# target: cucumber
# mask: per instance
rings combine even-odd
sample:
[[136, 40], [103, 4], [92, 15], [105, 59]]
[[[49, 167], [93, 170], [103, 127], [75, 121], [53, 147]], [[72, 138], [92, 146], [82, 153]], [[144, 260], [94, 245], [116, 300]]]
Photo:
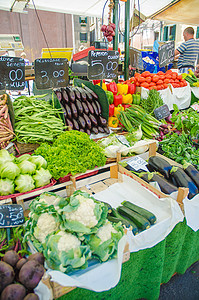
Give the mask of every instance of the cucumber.
[[150, 226], [150, 224], [148, 220], [139, 214], [135, 212], [124, 206], [119, 206], [117, 209], [119, 213], [120, 213], [124, 216], [128, 217], [130, 219], [136, 224], [139, 229], [144, 230], [149, 228]]
[[150, 224], [154, 224], [156, 221], [156, 216], [154, 214], [147, 210], [132, 203], [128, 201], [123, 201], [122, 204], [124, 206], [146, 218], [150, 223]]
[[112, 208], [112, 211], [110, 216], [120, 220], [125, 227], [130, 229], [135, 236], [138, 232], [138, 228], [134, 222], [130, 219], [120, 214], [119, 213], [116, 209]]

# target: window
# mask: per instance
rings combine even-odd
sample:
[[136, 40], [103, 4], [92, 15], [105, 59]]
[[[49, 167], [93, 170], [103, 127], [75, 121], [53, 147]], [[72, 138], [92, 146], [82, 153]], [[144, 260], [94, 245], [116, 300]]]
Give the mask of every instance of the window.
[[87, 33], [84, 33], [80, 32], [80, 41], [83, 42], [87, 42]]
[[196, 35], [196, 39], [198, 39], [199, 37], [199, 25], [197, 28]]
[[169, 26], [165, 26], [164, 29], [163, 40], [166, 41], [175, 40], [176, 30], [176, 25], [173, 25]]

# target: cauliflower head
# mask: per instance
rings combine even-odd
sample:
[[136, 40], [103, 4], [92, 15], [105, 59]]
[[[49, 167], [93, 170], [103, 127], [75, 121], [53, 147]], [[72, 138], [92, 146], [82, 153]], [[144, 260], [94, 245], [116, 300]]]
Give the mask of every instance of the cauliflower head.
[[111, 239], [111, 234], [113, 233], [117, 233], [117, 232], [109, 221], [107, 219], [107, 221], [103, 226], [99, 228], [96, 234], [96, 236], [100, 238], [101, 242], [99, 243], [101, 244], [106, 241], [110, 239]]
[[90, 228], [94, 227], [98, 222], [94, 213], [95, 203], [91, 198], [86, 198], [81, 195], [77, 195], [76, 198], [77, 199], [79, 200], [79, 204], [80, 204], [77, 209], [77, 210], [70, 212], [65, 212], [64, 214], [67, 220], [76, 221], [80, 222], [84, 225]]
[[60, 224], [58, 223], [52, 215], [47, 213], [44, 213], [39, 216], [36, 227], [35, 226], [33, 234], [35, 238], [39, 240], [39, 242], [44, 243], [45, 241], [46, 236], [57, 230], [58, 230]]
[[68, 252], [69, 250], [79, 248], [81, 244], [80, 240], [74, 235], [70, 233], [62, 231], [61, 231], [57, 234], [60, 236], [61, 236], [58, 242], [58, 246], [57, 244], [58, 250], [59, 252], [64, 251]]

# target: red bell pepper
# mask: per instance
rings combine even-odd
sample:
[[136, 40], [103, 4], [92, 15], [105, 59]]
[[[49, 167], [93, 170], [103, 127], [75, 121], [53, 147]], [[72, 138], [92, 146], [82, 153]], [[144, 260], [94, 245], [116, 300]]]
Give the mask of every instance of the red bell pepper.
[[118, 91], [117, 86], [118, 85], [114, 82], [109, 82], [111, 83], [107, 84], [107, 90], [110, 91], [115, 95], [116, 95]]
[[114, 102], [113, 102], [115, 106], [117, 106], [121, 104], [122, 104], [123, 97], [121, 96], [123, 95], [114, 95]]
[[[93, 80], [93, 85], [96, 85], [101, 82], [101, 80]], [[105, 80], [103, 80], [104, 84], [105, 82]]]
[[109, 117], [115, 116], [114, 115], [114, 106], [115, 108], [114, 104], [110, 104], [109, 107]]
[[134, 94], [136, 91], [136, 84], [135, 83], [131, 83], [129, 84], [128, 85], [128, 94]]
[[129, 104], [122, 104], [123, 108], [124, 106], [124, 110], [125, 110], [130, 107], [132, 106]]

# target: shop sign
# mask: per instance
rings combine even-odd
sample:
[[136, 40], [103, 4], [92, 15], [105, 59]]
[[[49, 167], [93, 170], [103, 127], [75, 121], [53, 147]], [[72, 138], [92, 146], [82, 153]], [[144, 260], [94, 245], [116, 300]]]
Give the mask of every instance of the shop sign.
[[44, 58], [42, 59], [36, 59], [34, 64], [35, 72], [35, 80], [36, 88], [39, 89], [48, 89], [53, 88], [66, 87], [68, 84], [69, 79], [68, 72], [68, 60], [65, 58]]
[[25, 87], [25, 64], [24, 59], [18, 57], [0, 56], [0, 90], [23, 90]]
[[111, 51], [101, 50], [92, 50], [88, 52], [88, 77], [90, 80], [101, 79], [116, 79], [118, 75], [118, 71], [119, 53], [118, 51], [110, 50]]

